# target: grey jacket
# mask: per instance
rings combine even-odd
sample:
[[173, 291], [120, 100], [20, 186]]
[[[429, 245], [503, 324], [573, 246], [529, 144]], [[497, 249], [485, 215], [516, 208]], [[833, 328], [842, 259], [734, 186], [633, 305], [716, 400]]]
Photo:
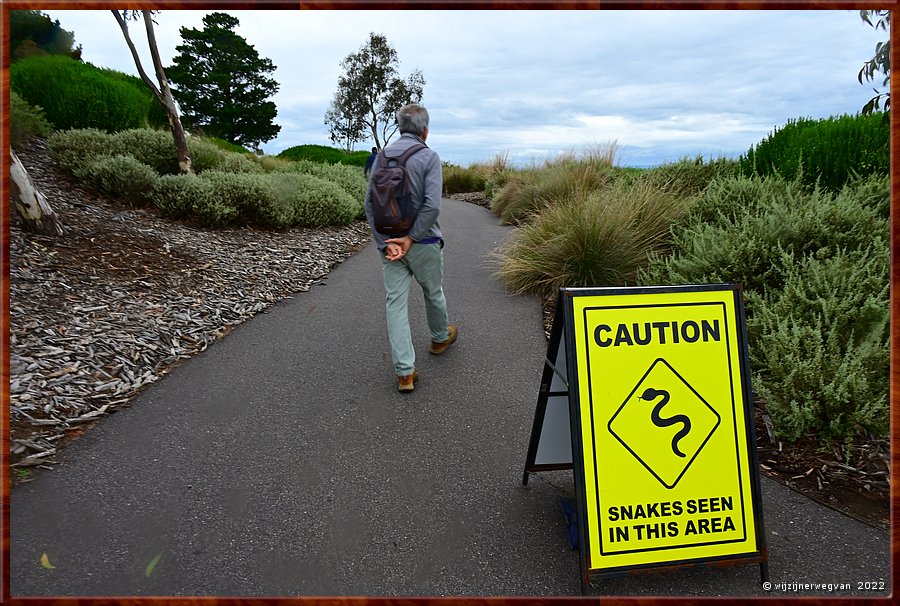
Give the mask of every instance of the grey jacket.
[[[416, 242], [429, 238], [443, 238], [438, 221], [442, 191], [442, 173], [441, 162], [438, 154], [429, 148], [425, 148], [412, 155], [406, 165], [409, 176], [413, 202], [418, 206], [418, 215], [408, 235]], [[398, 156], [415, 143], [424, 143], [420, 137], [409, 133], [403, 133], [399, 139], [384, 149], [386, 156]], [[371, 203], [371, 178], [365, 197], [365, 212], [370, 228], [379, 250], [384, 250], [386, 246], [385, 241], [388, 237], [375, 231]], [[377, 169], [379, 162], [376, 157], [369, 176]]]

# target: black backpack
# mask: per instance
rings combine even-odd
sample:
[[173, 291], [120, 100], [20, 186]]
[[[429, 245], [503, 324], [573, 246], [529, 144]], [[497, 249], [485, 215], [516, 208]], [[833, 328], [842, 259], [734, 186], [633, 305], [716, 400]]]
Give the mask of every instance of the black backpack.
[[379, 152], [378, 166], [371, 176], [371, 202], [375, 230], [384, 235], [395, 236], [403, 236], [411, 229], [416, 217], [414, 213], [406, 163], [412, 155], [426, 147], [424, 144], [415, 144], [397, 157], [387, 157], [384, 149]]

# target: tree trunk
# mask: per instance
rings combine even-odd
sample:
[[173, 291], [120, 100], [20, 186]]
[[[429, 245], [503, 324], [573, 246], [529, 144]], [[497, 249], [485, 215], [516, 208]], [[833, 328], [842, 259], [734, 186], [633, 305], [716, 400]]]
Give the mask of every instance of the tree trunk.
[[152, 21], [151, 11], [144, 9], [143, 14], [152, 60], [160, 87], [160, 99], [166, 109], [170, 126], [173, 136], [179, 161], [179, 165], [181, 173], [193, 173], [192, 161], [187, 144], [185, 132], [182, 125], [162, 62], [159, 52]]
[[[179, 167], [182, 174], [193, 173], [192, 161], [187, 144], [185, 132], [177, 112], [174, 108], [174, 103], [173, 101], [170, 110], [167, 104], [167, 111], [170, 127], [173, 137], [179, 162]], [[164, 92], [171, 98], [171, 94], [167, 85]]]
[[45, 197], [37, 189], [28, 175], [26, 170], [14, 152], [10, 150], [11, 163], [10, 168], [10, 197], [16, 210], [23, 220], [27, 230], [31, 232], [46, 235], [62, 235], [63, 229], [59, 219], [47, 202]]
[[[165, 108], [173, 137], [179, 162], [180, 172], [185, 173], [192, 173], [193, 169], [185, 134], [169, 84], [162, 65], [154, 32], [151, 11], [140, 11], [144, 18], [148, 41], [156, 76], [159, 82], [158, 88], [146, 73], [141, 62], [140, 58], [128, 32], [127, 22], [130, 18], [129, 11], [123, 11], [111, 10], [122, 31], [142, 81], [148, 86], [161, 105]], [[136, 15], [137, 11], [130, 11]]]
[[386, 145], [386, 141], [383, 145], [378, 135], [377, 126], [373, 125], [371, 128], [372, 137], [375, 142], [375, 146], [380, 149]]

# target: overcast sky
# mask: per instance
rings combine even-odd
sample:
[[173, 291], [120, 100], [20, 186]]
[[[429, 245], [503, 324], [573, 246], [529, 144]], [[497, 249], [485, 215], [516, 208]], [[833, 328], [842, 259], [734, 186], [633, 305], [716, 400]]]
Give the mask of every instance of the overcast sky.
[[[423, 102], [432, 116], [428, 143], [446, 161], [465, 166], [504, 154], [517, 163], [540, 162], [556, 154], [616, 143], [618, 165], [651, 166], [688, 156], [737, 157], [791, 118], [856, 114], [873, 95], [872, 86], [858, 83], [857, 72], [887, 34], [863, 23], [857, 10], [739, 11], [262, 11], [227, 11], [241, 22], [235, 31], [276, 66], [279, 136], [261, 146], [270, 155], [299, 144], [333, 145], [323, 119], [337, 86], [341, 60], [367, 42], [370, 31], [385, 35], [398, 54], [401, 77], [418, 68], [426, 79]], [[73, 33], [87, 63], [138, 75], [119, 28], [109, 11], [44, 11]], [[170, 65], [180, 42], [180, 27], [202, 29], [202, 18], [212, 10], [174, 11], [156, 14], [156, 35], [165, 65]], [[143, 27], [133, 23], [130, 30], [140, 49], [147, 49]], [[368, 149], [373, 142], [363, 142], [357, 148]], [[147, 52], [144, 66], [152, 73]]]

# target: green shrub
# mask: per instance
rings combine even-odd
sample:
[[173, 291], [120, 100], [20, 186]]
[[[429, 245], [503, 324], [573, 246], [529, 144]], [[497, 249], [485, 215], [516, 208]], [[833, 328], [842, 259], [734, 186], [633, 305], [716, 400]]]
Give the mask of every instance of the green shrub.
[[176, 174], [180, 172], [179, 164], [172, 132], [142, 128], [125, 130], [113, 135], [115, 153], [130, 155], [139, 161], [151, 167], [160, 175]]
[[282, 196], [274, 186], [272, 177], [245, 173], [228, 173], [217, 171], [205, 171], [200, 177], [209, 182], [217, 198], [224, 206], [239, 210], [235, 220], [247, 224], [261, 227], [278, 229], [290, 226], [294, 219], [294, 212], [289, 200]]
[[739, 173], [739, 163], [735, 160], [725, 158], [711, 159], [707, 161], [700, 155], [692, 159], [686, 158], [649, 169], [642, 175], [656, 186], [661, 187], [678, 195], [696, 195], [704, 191], [712, 182], [721, 177], [733, 176]]
[[300, 160], [276, 170], [280, 173], [298, 173], [311, 175], [336, 184], [354, 200], [355, 215], [358, 219], [364, 216], [364, 202], [367, 186], [367, 182], [362, 170], [358, 167], [338, 164], [323, 164], [308, 160]]
[[147, 101], [148, 108], [147, 123], [143, 126], [153, 129], [170, 129], [167, 111], [158, 100], [146, 84], [141, 78], [115, 70], [107, 68], [100, 68], [103, 74], [109, 77], [129, 84], [139, 91], [141, 95], [145, 97]]
[[253, 157], [246, 154], [234, 152], [226, 152], [220, 163], [216, 166], [216, 170], [223, 172], [247, 174], [262, 174], [264, 171], [260, 162]]
[[203, 140], [211, 143], [223, 151], [244, 154], [248, 154], [252, 155], [251, 151], [244, 147], [216, 137], [203, 137]]
[[764, 399], [777, 433], [789, 440], [816, 434], [824, 445], [836, 440], [849, 440], [860, 427], [879, 435], [886, 435], [889, 425], [889, 245], [877, 237], [869, 248], [848, 252], [843, 250], [826, 258], [808, 255], [796, 261], [789, 255], [779, 261], [787, 267], [784, 289], [768, 293], [767, 297], [751, 296], [748, 302], [757, 308], [748, 328], [751, 338], [750, 352], [755, 369], [753, 386]]
[[364, 167], [369, 155], [371, 154], [371, 150], [367, 151], [356, 151], [343, 157], [339, 162], [341, 164], [351, 166]]
[[192, 167], [195, 172], [199, 174], [209, 170], [217, 170], [224, 161], [227, 153], [218, 146], [208, 140], [194, 137], [189, 137], [187, 141], [188, 148], [192, 163]]
[[687, 218], [673, 229], [673, 255], [652, 254], [648, 267], [639, 273], [639, 284], [696, 284], [722, 282], [743, 282], [747, 302], [748, 336], [756, 390], [765, 398], [777, 433], [789, 439], [816, 433], [824, 442], [848, 438], [860, 427], [879, 432], [886, 426], [888, 285], [889, 221], [882, 207], [890, 189], [887, 177], [874, 176], [855, 180], [836, 194], [777, 177], [719, 179], [698, 198]]
[[63, 30], [58, 21], [51, 20], [49, 16], [37, 10], [10, 10], [6, 16], [9, 29], [9, 38], [8, 42], [11, 56], [13, 61], [34, 54], [52, 54], [72, 56], [78, 58], [81, 54], [81, 47], [73, 48], [74, 42], [74, 32]]
[[207, 171], [200, 176], [182, 175], [161, 177], [153, 191], [153, 203], [171, 218], [191, 218], [203, 225], [214, 227], [245, 225], [278, 229], [296, 225], [314, 227], [350, 224], [356, 217], [356, 202], [337, 185], [311, 175], [296, 173], [256, 174]]
[[171, 218], [192, 220], [204, 226], [216, 227], [243, 225], [279, 229], [297, 224], [309, 226], [344, 225], [364, 216], [363, 205], [366, 183], [359, 167], [276, 161], [281, 172], [265, 173], [262, 163], [245, 154], [224, 151], [211, 142], [194, 138], [187, 139], [199, 176], [173, 174], [177, 169], [177, 157], [170, 133], [145, 129], [131, 129], [112, 136], [97, 129], [77, 129], [53, 133], [48, 140], [51, 154], [64, 169], [94, 188], [133, 203], [151, 203]]
[[139, 128], [126, 130], [113, 134], [109, 134], [97, 129], [75, 129], [55, 132], [49, 139], [51, 154], [63, 169], [73, 173], [81, 167], [99, 157], [118, 155], [127, 155], [150, 167], [159, 174], [177, 174], [179, 169], [177, 156], [172, 135], [165, 131]]
[[299, 160], [309, 160], [317, 163], [330, 164], [347, 164], [355, 166], [363, 166], [371, 151], [359, 151], [349, 154], [343, 149], [310, 144], [291, 147], [278, 154], [279, 158], [298, 161]]
[[41, 107], [35, 107], [30, 105], [14, 92], [10, 90], [10, 141], [13, 148], [18, 148], [25, 145], [35, 136], [45, 138], [50, 135], [52, 128], [47, 120]]
[[779, 289], [783, 286], [785, 269], [778, 261], [784, 252], [799, 257], [808, 254], [829, 255], [840, 249], [855, 250], [866, 247], [875, 235], [887, 238], [888, 224], [867, 201], [870, 196], [861, 197], [849, 186], [836, 195], [819, 189], [809, 190], [798, 181], [788, 181], [774, 177], [763, 179], [732, 178], [719, 180], [697, 199], [688, 220], [675, 227], [673, 238], [675, 254], [668, 257], [655, 255], [641, 278], [643, 284], [687, 284], [725, 282], [741, 282], [747, 290], [762, 292], [764, 288]]
[[192, 165], [195, 172], [202, 173], [209, 170], [237, 173], [263, 173], [262, 165], [251, 156], [243, 153], [226, 151], [214, 141], [207, 138], [190, 137], [187, 142], [192, 161]]
[[852, 196], [857, 200], [861, 207], [874, 210], [877, 216], [886, 220], [890, 220], [890, 175], [872, 175], [867, 177], [851, 179], [845, 188], [846, 192], [852, 192]]
[[158, 178], [148, 196], [153, 204], [166, 216], [173, 219], [184, 219], [190, 216], [195, 205], [195, 201], [206, 194], [209, 184], [200, 181], [195, 175], [165, 175]]
[[664, 249], [667, 245], [670, 225], [687, 211], [688, 199], [674, 196], [646, 183], [638, 183], [632, 186], [620, 183], [598, 191], [580, 190], [561, 201], [546, 208], [529, 223], [523, 224], [512, 238], [510, 245], [500, 258], [499, 277], [512, 292], [537, 294], [547, 298], [554, 297], [560, 287], [594, 287], [634, 285], [639, 267], [645, 266], [649, 251]]
[[220, 227], [234, 224], [240, 214], [238, 209], [223, 202], [212, 181], [190, 174], [168, 175], [160, 177], [150, 195], [153, 202], [164, 214], [175, 219], [192, 219], [205, 226]]
[[444, 192], [448, 194], [478, 192], [484, 192], [487, 186], [487, 181], [485, 177], [474, 169], [468, 168], [463, 168], [453, 165], [445, 165], [442, 171]]
[[53, 132], [48, 138], [48, 144], [51, 157], [57, 162], [61, 169], [72, 174], [84, 164], [102, 156], [109, 155], [110, 150], [114, 148], [114, 140], [112, 135], [98, 129], [88, 128]]
[[30, 104], [43, 107], [48, 121], [57, 129], [95, 128], [109, 132], [115, 132], [125, 129], [143, 127], [147, 122], [149, 108], [147, 96], [131, 84], [120, 79], [111, 77], [92, 65], [59, 55], [47, 55], [23, 59], [10, 66], [10, 87]]
[[289, 201], [294, 213], [294, 224], [306, 227], [318, 227], [332, 225], [347, 225], [353, 222], [359, 215], [358, 209], [359, 203], [337, 184], [309, 174], [297, 173], [273, 173], [268, 176], [277, 192]]
[[740, 159], [741, 172], [747, 176], [755, 174], [766, 176], [778, 174], [789, 180], [800, 179], [809, 187], [817, 184], [831, 191], [838, 191], [854, 176], [887, 175], [889, 171], [889, 149], [890, 127], [883, 114], [876, 113], [871, 115], [841, 116], [818, 120], [803, 118], [789, 121], [786, 125], [775, 130]]
[[158, 176], [152, 168], [128, 155], [117, 155], [113, 156], [99, 156], [85, 163], [75, 170], [75, 176], [84, 183], [101, 192], [112, 195], [132, 204], [143, 205], [150, 202], [149, 194], [153, 189]]
[[[70, 171], [95, 156], [110, 155], [130, 155], [162, 175], [179, 173], [180, 169], [173, 137], [169, 131], [141, 128], [127, 130], [111, 135], [97, 129], [75, 129], [57, 132], [50, 137], [51, 151], [55, 158], [65, 169]], [[209, 169], [228, 172], [262, 173], [263, 169], [261, 162], [249, 155], [224, 151], [213, 143], [199, 138], [187, 137], [187, 144], [195, 172], [199, 173]]]
[[792, 201], [798, 194], [798, 189], [789, 182], [776, 178], [767, 179], [732, 176], [718, 179], [706, 185], [702, 194], [697, 196], [686, 219], [686, 224], [701, 224], [705, 223], [727, 227], [735, 223], [738, 217], [756, 213], [761, 206], [775, 205], [782, 200]]

